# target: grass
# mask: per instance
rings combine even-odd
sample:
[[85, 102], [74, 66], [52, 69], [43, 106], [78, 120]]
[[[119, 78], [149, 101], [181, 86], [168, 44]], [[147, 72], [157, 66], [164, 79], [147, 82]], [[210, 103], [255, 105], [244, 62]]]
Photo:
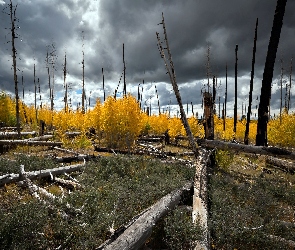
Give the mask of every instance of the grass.
[[[14, 184], [8, 185], [0, 189], [0, 197], [1, 201], [0, 208], [0, 244], [2, 249], [53, 249], [60, 246], [67, 249], [93, 249], [105, 241], [110, 235], [110, 228], [117, 228], [126, 223], [134, 216], [168, 193], [184, 185], [188, 180], [192, 180], [194, 175], [194, 168], [190, 168], [179, 163], [171, 164], [164, 164], [159, 161], [144, 157], [116, 156], [114, 157], [103, 157], [95, 161], [88, 162], [83, 172], [74, 177], [84, 186], [83, 190], [74, 190], [70, 195], [57, 189], [60, 188], [45, 180], [35, 181], [37, 185], [44, 187], [49, 191], [60, 197], [64, 194], [64, 198], [51, 202], [45, 199], [45, 203], [32, 198], [27, 189]], [[40, 166], [52, 167], [52, 163], [45, 160], [30, 157], [16, 160], [16, 168], [20, 162], [30, 166], [31, 170]], [[7, 164], [1, 160], [0, 168], [3, 173], [7, 172]]]
[[213, 174], [210, 179], [210, 222], [211, 234], [213, 239], [212, 243], [215, 249], [292, 249], [287, 243], [281, 242], [269, 236], [274, 235], [285, 239], [294, 241], [295, 237], [295, 228], [286, 226], [283, 222], [294, 223], [295, 191], [295, 176], [282, 172], [278, 170], [268, 169], [261, 157], [242, 155], [237, 155], [224, 151], [218, 151], [216, 154], [216, 167]]
[[[44, 187], [50, 192], [59, 197], [66, 196], [60, 200], [44, 203], [32, 198], [27, 188], [20, 187], [14, 184], [8, 185], [0, 189], [0, 244], [3, 249], [53, 249], [60, 246], [66, 249], [95, 249], [110, 236], [110, 228], [116, 229], [169, 192], [182, 186], [187, 181], [193, 179], [195, 169], [179, 163], [163, 163], [150, 157], [122, 156], [118, 155], [98, 158], [94, 161], [88, 162], [83, 172], [72, 174], [84, 188], [80, 190], [73, 190], [70, 195], [67, 190], [45, 180], [34, 181], [39, 186]], [[250, 155], [218, 150], [215, 154], [215, 164], [209, 179], [209, 225], [211, 238], [212, 249], [292, 249], [286, 242], [295, 239], [294, 215], [295, 199], [295, 175], [291, 175], [269, 167], [262, 156]], [[198, 226], [191, 223], [191, 211], [179, 207], [172, 211], [156, 225], [147, 246], [154, 248], [160, 247], [164, 249], [191, 249], [194, 241], [198, 240], [201, 234], [201, 230]], [[0, 175], [8, 173], [18, 173], [20, 164], [24, 164], [27, 171], [57, 167], [53, 160], [33, 156], [17, 155], [9, 160], [0, 157]], [[287, 240], [282, 242], [270, 236], [276, 236]], [[169, 151], [178, 151], [177, 147], [169, 147]]]

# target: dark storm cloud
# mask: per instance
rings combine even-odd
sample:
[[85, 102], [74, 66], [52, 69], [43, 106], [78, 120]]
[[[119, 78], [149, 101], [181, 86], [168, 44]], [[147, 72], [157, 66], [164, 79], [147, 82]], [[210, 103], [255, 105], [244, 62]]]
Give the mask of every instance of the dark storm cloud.
[[[57, 81], [62, 87], [64, 53], [67, 53], [68, 78], [77, 89], [81, 84], [82, 72], [82, 50], [84, 50], [86, 84], [93, 84], [87, 88], [96, 91], [91, 98], [102, 97], [94, 95], [101, 93], [102, 77], [100, 69], [104, 68], [106, 87], [109, 93], [113, 92], [118, 83], [123, 70], [122, 49], [122, 43], [125, 45], [126, 79], [133, 93], [138, 84], [145, 80], [147, 94], [146, 99], [154, 92], [153, 87], [147, 87], [149, 82], [157, 85], [161, 105], [168, 105], [171, 98], [171, 103], [176, 104], [175, 97], [168, 84], [169, 80], [164, 64], [159, 54], [157, 47], [156, 30], [163, 39], [162, 25], [158, 25], [161, 21], [161, 13], [164, 12], [170, 48], [175, 67], [177, 79], [184, 103], [201, 104], [201, 89], [206, 87], [207, 48], [210, 47], [210, 74], [217, 76], [221, 84], [219, 96], [223, 99], [225, 82], [225, 65], [228, 64], [228, 102], [233, 100], [235, 49], [237, 43], [239, 47], [238, 52], [239, 100], [243, 101], [247, 99], [252, 57], [253, 40], [256, 18], [259, 18], [257, 49], [255, 69], [254, 96], [259, 96], [263, 71], [276, 3], [276, 0], [243, 0], [239, 1], [229, 0], [218, 1], [214, 0], [203, 1], [197, 0], [169, 1], [145, 0], [98, 0], [30, 1], [18, 1], [17, 15], [19, 22], [19, 38], [16, 43], [19, 55], [18, 66], [23, 73], [27, 90], [33, 90], [33, 76], [32, 69], [35, 62], [38, 77], [44, 90], [48, 87], [45, 60], [48, 45], [54, 44], [56, 49], [56, 71]], [[284, 60], [286, 75], [290, 60], [294, 52], [295, 30], [294, 1], [289, 1], [287, 5], [274, 74], [274, 79], [278, 79], [280, 72], [280, 57]], [[0, 19], [3, 27], [0, 31], [0, 40], [1, 44], [0, 55], [0, 88], [13, 92], [11, 64], [11, 53], [9, 33], [4, 27], [9, 27], [9, 18], [2, 13]], [[273, 92], [272, 104], [277, 108], [279, 89]], [[85, 38], [82, 42], [82, 30]]]

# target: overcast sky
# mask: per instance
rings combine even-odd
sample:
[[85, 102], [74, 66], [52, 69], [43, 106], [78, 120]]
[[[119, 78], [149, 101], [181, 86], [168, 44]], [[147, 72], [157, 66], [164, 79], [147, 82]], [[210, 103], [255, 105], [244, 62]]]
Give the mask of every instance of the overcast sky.
[[[27, 104], [34, 104], [34, 90], [33, 65], [36, 64], [36, 80], [40, 79], [42, 103], [49, 103], [49, 93], [46, 60], [46, 51], [55, 53], [55, 108], [60, 109], [64, 106], [63, 101], [64, 91], [63, 68], [65, 53], [67, 57], [67, 73], [66, 82], [70, 85], [69, 97], [74, 108], [81, 100], [82, 74], [82, 51], [84, 51], [85, 65], [85, 83], [87, 99], [91, 98], [90, 106], [93, 106], [96, 98], [103, 98], [102, 83], [102, 67], [104, 71], [106, 95], [112, 95], [120, 80], [123, 71], [122, 44], [125, 43], [125, 54], [127, 90], [137, 97], [138, 84], [141, 90], [143, 85], [143, 105], [149, 106], [151, 101], [154, 113], [157, 111], [155, 85], [159, 96], [161, 108], [166, 110], [170, 102], [172, 108], [176, 101], [163, 61], [160, 56], [157, 47], [156, 30], [163, 37], [161, 22], [161, 13], [164, 13], [169, 42], [175, 67], [176, 75], [184, 104], [193, 102], [195, 111], [201, 116], [201, 89], [206, 89], [207, 79], [207, 48], [210, 47], [210, 73], [218, 78], [218, 95], [222, 104], [224, 100], [226, 63], [228, 67], [228, 114], [232, 115], [234, 91], [235, 47], [238, 43], [238, 112], [241, 116], [242, 105], [248, 102], [253, 42], [256, 18], [259, 20], [253, 99], [253, 113], [257, 112], [256, 107], [259, 98], [264, 66], [276, 4], [276, 0], [177, 0], [164, 1], [158, 0], [14, 0], [13, 5], [18, 4], [16, 12], [19, 27], [16, 42], [18, 75], [20, 94], [22, 99], [22, 74], [25, 93], [24, 99]], [[284, 85], [289, 82], [290, 62], [295, 50], [295, 1], [289, 1], [287, 4], [274, 73], [271, 106], [271, 114], [278, 111], [280, 103], [280, 86], [281, 58], [283, 62]], [[0, 0], [0, 5], [5, 11], [0, 14], [1, 27], [0, 32], [0, 89], [14, 96], [14, 85], [12, 68], [10, 22], [7, 12], [8, 0]], [[291, 107], [295, 110], [295, 88], [293, 80], [291, 102]], [[123, 85], [121, 79], [118, 92], [122, 93]], [[293, 79], [295, 74], [295, 63], [293, 64]], [[192, 110], [189, 104], [189, 116]]]

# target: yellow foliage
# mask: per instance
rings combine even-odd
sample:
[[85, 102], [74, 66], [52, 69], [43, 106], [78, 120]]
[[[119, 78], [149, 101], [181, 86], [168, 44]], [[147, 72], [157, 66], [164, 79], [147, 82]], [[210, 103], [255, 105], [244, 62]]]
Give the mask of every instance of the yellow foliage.
[[295, 145], [295, 114], [291, 114], [283, 113], [281, 117], [282, 118], [278, 117], [275, 119], [270, 120], [268, 124], [268, 141], [270, 145], [277, 145], [285, 147], [294, 147]]
[[124, 148], [133, 146], [135, 140], [140, 133], [141, 129], [141, 113], [140, 108], [136, 99], [132, 95], [127, 95], [120, 99], [116, 99], [111, 96], [108, 97], [103, 106], [101, 114], [102, 123], [102, 127], [104, 134], [105, 138], [105, 142], [108, 147], [113, 147]]
[[[28, 124], [31, 129], [37, 129], [39, 120], [43, 120], [47, 126], [54, 128], [57, 135], [63, 142], [70, 143], [64, 137], [65, 132], [70, 131], [78, 131], [82, 133], [81, 136], [76, 138], [77, 142], [77, 146], [87, 147], [91, 144], [85, 135], [92, 127], [101, 140], [106, 146], [113, 147], [128, 148], [132, 146], [139, 134], [162, 135], [168, 130], [170, 137], [174, 138], [179, 135], [187, 135], [180, 118], [175, 117], [171, 118], [166, 114], [155, 115], [149, 116], [145, 113], [141, 111], [136, 99], [130, 95], [117, 99], [109, 96], [103, 105], [97, 100], [95, 107], [84, 114], [80, 110], [75, 111], [71, 110], [52, 111], [47, 104], [37, 110], [37, 120], [34, 105], [27, 106], [21, 100], [19, 104], [20, 112], [20, 121], [22, 125]], [[286, 147], [295, 147], [295, 114], [291, 114], [283, 113], [281, 117], [269, 121], [268, 126], [268, 141], [270, 145], [276, 145]], [[226, 118], [225, 123], [225, 132], [223, 129], [223, 120], [214, 115], [214, 128], [215, 138], [230, 141], [234, 138], [240, 142], [244, 142], [246, 120], [238, 120], [237, 124], [236, 135], [233, 131], [234, 118]], [[5, 93], [0, 91], [0, 122], [4, 122], [8, 126], [16, 126], [15, 104], [15, 100]], [[194, 136], [204, 138], [204, 128], [194, 116], [187, 119]], [[249, 136], [250, 143], [255, 144], [257, 125], [257, 121], [253, 119], [250, 123]]]
[[[214, 118], [214, 130], [215, 138], [224, 140], [229, 141], [233, 140], [235, 138], [237, 141], [242, 142], [244, 141], [246, 126], [246, 121], [245, 119], [237, 121], [236, 131], [235, 135], [233, 131], [234, 125], [234, 119], [232, 118], [226, 118], [225, 123], [225, 132], [223, 129], [223, 119], [219, 118], [215, 115]], [[255, 144], [256, 135], [257, 127], [257, 121], [252, 120], [249, 125], [249, 143]]]
[[10, 96], [3, 92], [0, 92], [0, 122], [4, 122], [5, 124], [9, 126], [13, 126], [16, 124], [15, 109], [15, 103], [11, 98]]

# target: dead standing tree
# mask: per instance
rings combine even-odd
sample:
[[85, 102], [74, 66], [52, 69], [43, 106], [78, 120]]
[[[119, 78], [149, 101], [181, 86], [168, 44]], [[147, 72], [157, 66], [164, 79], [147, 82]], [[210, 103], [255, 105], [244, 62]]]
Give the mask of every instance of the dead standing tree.
[[17, 21], [16, 14], [17, 5], [14, 6], [12, 2], [12, 0], [10, 0], [10, 2], [8, 5], [9, 9], [9, 13], [6, 13], [9, 15], [11, 23], [11, 29], [10, 27], [12, 41], [11, 39], [12, 49], [13, 69], [14, 74], [15, 92], [15, 100], [16, 106], [15, 104], [16, 112], [16, 121], [18, 136], [20, 139], [20, 121], [19, 102], [18, 83], [17, 75], [17, 71], [16, 58], [17, 52], [15, 46], [15, 40], [17, 37], [15, 23]]
[[[203, 155], [199, 154], [198, 147], [195, 141], [186, 117], [176, 79], [174, 64], [172, 60], [172, 56], [170, 50], [168, 41], [163, 12], [162, 15], [162, 22], [159, 24], [162, 24], [164, 32], [164, 41], [166, 46], [164, 49], [158, 32], [156, 32], [158, 43], [158, 47], [161, 57], [164, 61], [167, 72], [170, 78], [175, 95], [180, 109], [181, 119], [187, 134], [189, 141], [191, 147], [197, 161], [196, 173], [194, 186], [193, 207], [193, 222], [196, 218], [200, 217], [200, 222], [204, 229], [204, 236], [201, 242], [198, 242], [199, 246], [205, 249], [209, 249], [209, 241], [207, 221], [208, 216], [207, 207], [206, 188], [207, 178], [207, 168], [205, 164], [202, 164]], [[167, 60], [165, 50], [167, 51], [168, 58]]]
[[[163, 25], [164, 35], [165, 36], [164, 40], [166, 44], [166, 48], [163, 48], [161, 39], [158, 32], [156, 32], [158, 42], [158, 46], [161, 56], [161, 57], [164, 61], [166, 69], [171, 81], [172, 85], [178, 104], [180, 108], [181, 119], [189, 139], [189, 141], [190, 145], [197, 159], [198, 155], [198, 151], [197, 146], [194, 140], [194, 138], [187, 120], [185, 112], [183, 106], [180, 93], [178, 88], [174, 66], [174, 64], [172, 60], [172, 56], [169, 47], [167, 34], [164, 20], [164, 16], [162, 12], [162, 20], [161, 24]], [[166, 54], [164, 50], [167, 50], [168, 58], [167, 60], [166, 55]], [[169, 65], [168, 63], [169, 60]]]
[[285, 7], [288, 0], [277, 0], [277, 4], [274, 16], [273, 24], [270, 38], [268, 48], [266, 60], [264, 70], [261, 91], [259, 107], [258, 112], [258, 119], [256, 141], [256, 146], [267, 146], [267, 128], [269, 108], [270, 104], [271, 92], [271, 85], [273, 76], [273, 72], [276, 56], [278, 46], [280, 38], [280, 35], [283, 23], [283, 19], [285, 11]]
[[245, 133], [244, 142], [247, 146], [249, 142], [249, 128], [251, 111], [252, 99], [253, 86], [254, 72], [256, 48], [257, 34], [258, 23], [258, 19], [257, 17], [256, 23], [254, 39], [253, 51], [252, 60], [252, 64], [251, 75], [250, 84], [249, 99], [249, 103], [247, 115], [247, 120]]

